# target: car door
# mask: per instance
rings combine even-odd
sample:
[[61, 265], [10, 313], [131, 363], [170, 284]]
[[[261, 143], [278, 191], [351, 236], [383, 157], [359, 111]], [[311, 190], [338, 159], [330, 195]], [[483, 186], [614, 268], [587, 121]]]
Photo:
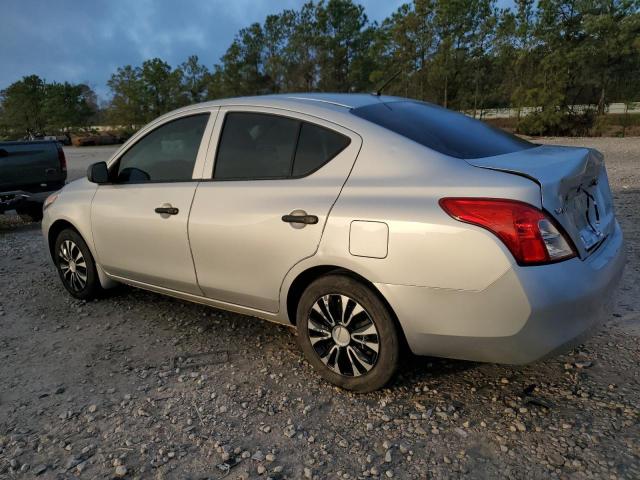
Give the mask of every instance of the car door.
[[109, 275], [128, 280], [198, 295], [202, 294], [197, 284], [187, 233], [189, 211], [200, 175], [214, 122], [210, 111], [201, 112], [171, 118], [147, 130], [110, 165], [109, 172], [112, 183], [99, 186], [92, 202], [91, 216], [93, 236], [98, 259], [102, 267]]
[[[220, 138], [214, 152], [210, 152], [204, 175], [211, 174], [211, 181], [201, 181], [196, 191], [189, 223], [189, 237], [200, 287], [206, 296], [214, 300], [277, 313], [280, 286], [288, 270], [301, 260], [314, 254], [318, 248], [325, 222], [353, 165], [361, 145], [361, 137], [340, 126], [311, 117], [276, 109], [240, 107], [221, 108], [212, 138]], [[304, 216], [307, 223], [296, 222], [294, 216]]]

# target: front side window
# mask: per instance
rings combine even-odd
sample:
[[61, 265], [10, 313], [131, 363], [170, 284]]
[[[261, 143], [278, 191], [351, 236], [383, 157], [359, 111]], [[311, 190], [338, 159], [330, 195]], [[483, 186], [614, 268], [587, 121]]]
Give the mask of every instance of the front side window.
[[181, 181], [191, 181], [197, 154], [210, 114], [206, 113], [181, 118], [162, 125], [146, 135], [129, 149], [120, 159], [116, 168], [115, 179], [116, 183], [172, 182]]
[[332, 159], [349, 145], [350, 138], [326, 128], [296, 119], [270, 114], [246, 112], [233, 112], [226, 115], [215, 160], [214, 179], [221, 180], [241, 180], [284, 179], [309, 175]]

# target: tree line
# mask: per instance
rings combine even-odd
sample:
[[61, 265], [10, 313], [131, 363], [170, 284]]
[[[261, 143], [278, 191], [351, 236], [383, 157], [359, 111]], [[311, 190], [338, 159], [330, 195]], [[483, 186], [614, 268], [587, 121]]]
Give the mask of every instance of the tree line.
[[[175, 68], [157, 57], [136, 66], [128, 65], [117, 69], [107, 84], [113, 96], [103, 112], [108, 123], [137, 127], [177, 107], [206, 100], [234, 96], [307, 91], [371, 92], [395, 75], [383, 93], [428, 101], [481, 117], [484, 109], [506, 107], [518, 109], [536, 107], [532, 113], [518, 117], [517, 131], [530, 134], [579, 134], [590, 128], [610, 103], [640, 101], [640, 0], [516, 0], [512, 8], [499, 8], [495, 0], [412, 0], [379, 23], [368, 20], [364, 7], [351, 0], [309, 1], [297, 10], [286, 10], [239, 30], [218, 64], [208, 68], [194, 55]], [[11, 88], [2, 92], [0, 118], [11, 110]], [[84, 92], [75, 98], [84, 100]]]
[[90, 87], [84, 84], [71, 84], [67, 82], [61, 83], [56, 82], [48, 83], [36, 75], [30, 75], [14, 83], [0, 92], [0, 137], [16, 138], [37, 136], [46, 133], [57, 133], [87, 125], [90, 120], [95, 117], [98, 110], [98, 103], [96, 94]]

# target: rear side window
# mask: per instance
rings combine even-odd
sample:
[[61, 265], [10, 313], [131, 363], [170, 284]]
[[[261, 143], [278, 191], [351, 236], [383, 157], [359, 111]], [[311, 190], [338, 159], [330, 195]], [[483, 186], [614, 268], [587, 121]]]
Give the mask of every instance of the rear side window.
[[230, 113], [226, 116], [216, 159], [214, 177], [218, 179], [256, 179], [281, 178], [289, 176], [294, 155], [299, 131], [299, 122], [293, 119], [272, 115], [248, 113]]
[[160, 126], [146, 135], [129, 149], [120, 159], [117, 166], [116, 183], [134, 183], [191, 181], [197, 155], [205, 128], [209, 117], [208, 113], [180, 118]]
[[420, 102], [400, 101], [399, 102], [379, 103], [357, 108], [350, 111], [355, 115], [379, 125], [443, 154], [462, 159], [473, 159], [510, 153], [534, 147], [535, 145], [527, 141], [462, 114], [434, 105]]
[[350, 138], [325, 128], [310, 124], [304, 123], [301, 128], [293, 169], [293, 177], [306, 175], [316, 170], [333, 158], [350, 144]]
[[284, 179], [309, 175], [324, 165], [350, 144], [350, 138], [328, 129], [292, 118], [269, 114], [244, 112], [233, 112], [226, 115], [221, 135], [214, 167], [214, 179], [223, 180], [241, 180]]

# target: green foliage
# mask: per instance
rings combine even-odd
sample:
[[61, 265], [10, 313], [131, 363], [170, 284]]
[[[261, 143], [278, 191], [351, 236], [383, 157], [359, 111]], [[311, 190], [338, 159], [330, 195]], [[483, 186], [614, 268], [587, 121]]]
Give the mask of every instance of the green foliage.
[[67, 131], [72, 127], [85, 127], [97, 111], [97, 102], [95, 93], [87, 85], [81, 84], [75, 85], [68, 83], [47, 83], [35, 74], [24, 78], [12, 84], [0, 93], [0, 130], [5, 138], [17, 138], [48, 134], [57, 134]]
[[140, 126], [163, 114], [194, 101], [194, 94], [198, 100], [203, 97], [206, 69], [197, 63], [197, 57], [191, 57], [187, 62], [188, 76], [184, 84], [185, 75], [182, 68], [172, 69], [170, 65], [158, 58], [151, 59], [144, 62], [140, 68], [129, 65], [120, 68], [112, 76], [107, 83], [113, 94], [107, 117], [115, 124], [130, 127]]
[[96, 95], [88, 86], [83, 84], [73, 85], [66, 82], [62, 84], [54, 82], [45, 86], [45, 98], [42, 110], [42, 114], [46, 120], [46, 130], [53, 132], [60, 132], [68, 130], [73, 127], [81, 127], [87, 125], [88, 120], [94, 115], [97, 109]]
[[[638, 47], [640, 35], [640, 15], [638, 11], [638, 2], [634, 0], [540, 0], [535, 13], [528, 21], [527, 29], [532, 47], [527, 54], [526, 63], [522, 71], [523, 75], [511, 98], [515, 106], [540, 106], [540, 111], [522, 118], [517, 131], [532, 134], [585, 134], [593, 127], [596, 117], [595, 113], [602, 115], [611, 99], [624, 100], [627, 96], [640, 94], [640, 51]], [[582, 111], [574, 111], [572, 105], [593, 105]], [[529, 12], [532, 6], [526, 5]]]
[[[217, 64], [210, 69], [193, 55], [175, 69], [157, 57], [136, 66], [129, 65], [119, 68], [107, 82], [112, 94], [106, 117], [111, 124], [132, 130], [179, 106], [222, 97], [305, 91], [372, 92], [397, 72], [397, 77], [387, 86], [384, 93], [425, 100], [481, 117], [487, 108], [514, 107], [520, 111], [516, 131], [529, 134], [587, 134], [601, 130], [602, 116], [611, 101], [630, 103], [640, 100], [640, 0], [515, 0], [511, 8], [499, 8], [496, 0], [414, 0], [405, 4], [379, 24], [368, 20], [363, 7], [352, 0], [308, 1], [296, 10], [285, 10], [240, 30]], [[22, 132], [40, 132], [47, 128], [62, 129], [85, 122], [89, 112], [98, 109], [86, 87], [63, 84], [47, 85], [35, 75], [16, 83], [3, 92], [0, 107], [0, 121]]]
[[19, 132], [20, 135], [32, 135], [44, 131], [45, 119], [42, 111], [44, 106], [45, 98], [45, 82], [36, 75], [32, 75], [23, 78], [23, 79], [12, 84], [0, 93], [2, 105], [2, 115], [0, 122], [4, 131], [8, 132], [12, 131]]

